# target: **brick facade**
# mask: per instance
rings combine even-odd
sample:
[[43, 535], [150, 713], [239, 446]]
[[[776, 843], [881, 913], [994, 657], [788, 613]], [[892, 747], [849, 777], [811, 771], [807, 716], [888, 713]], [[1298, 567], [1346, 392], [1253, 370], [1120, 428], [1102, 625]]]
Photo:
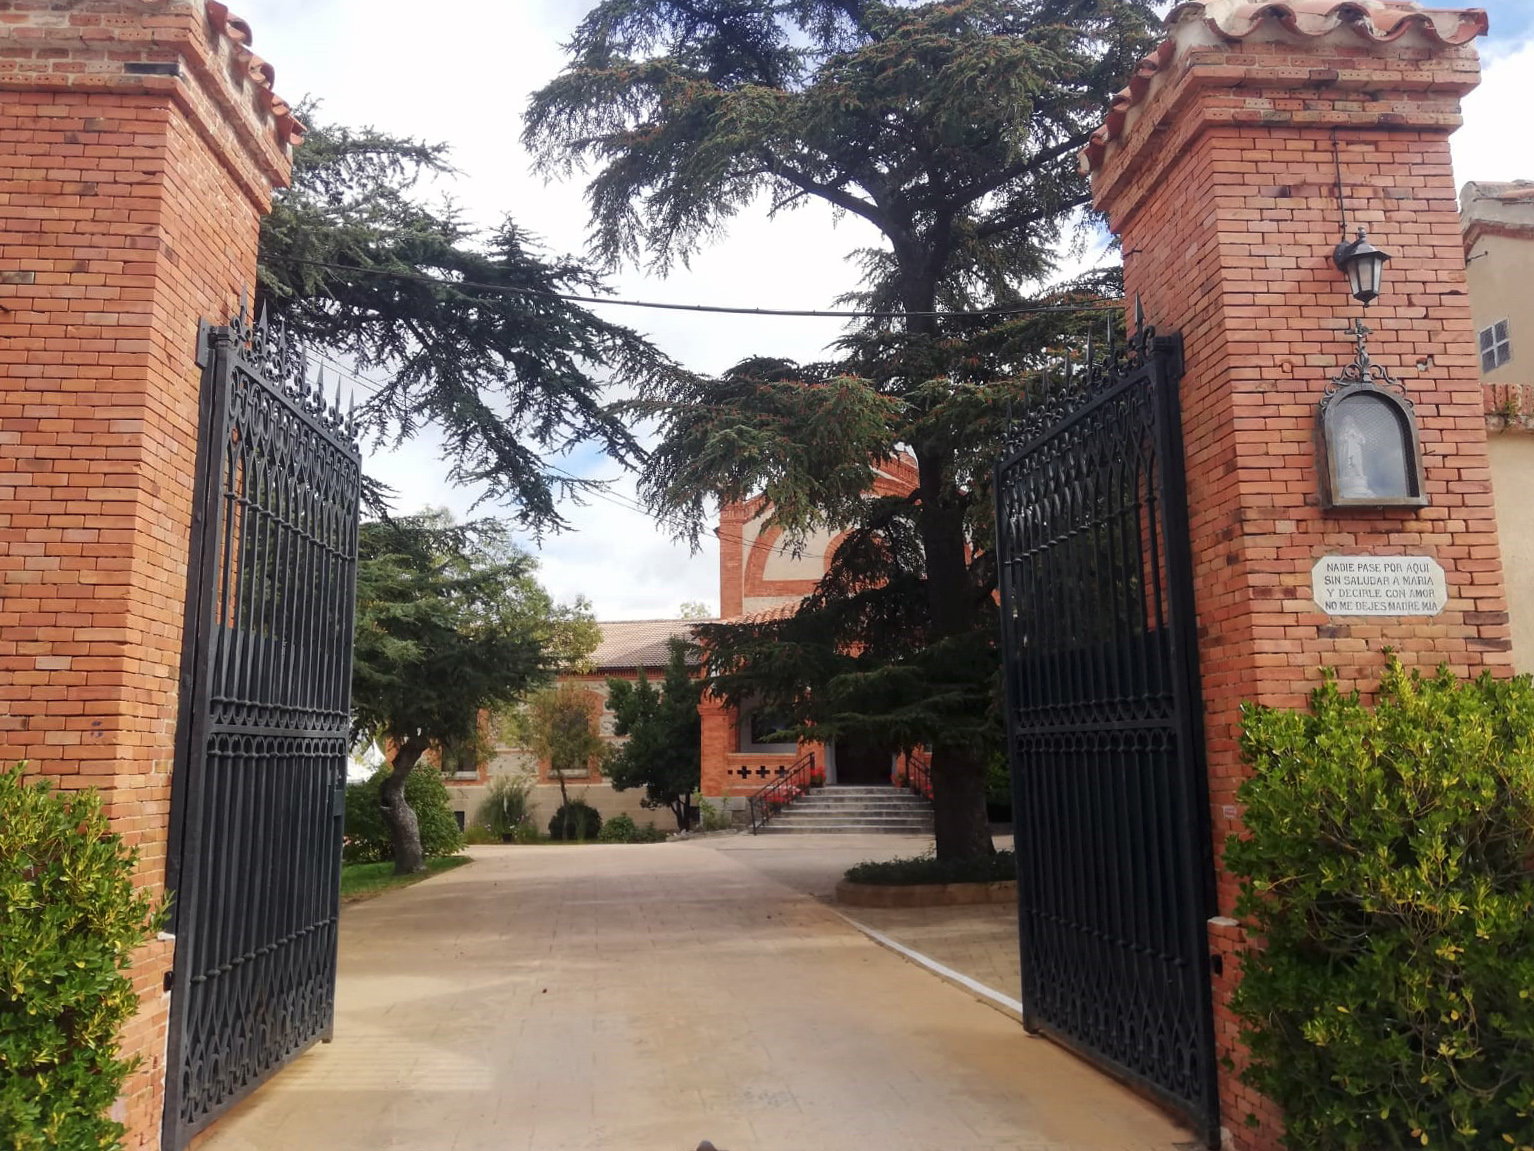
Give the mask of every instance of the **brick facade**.
[[[0, 10], [0, 259], [0, 761], [24, 760], [65, 788], [97, 786], [115, 828], [140, 851], [140, 883], [158, 888], [165, 864], [200, 375], [193, 361], [198, 320], [226, 318], [254, 279], [259, 221], [288, 172], [291, 140], [301, 131], [270, 91], [270, 70], [244, 48], [250, 32], [218, 5], [184, 0], [8, 0]], [[163, 940], [142, 951], [132, 973], [143, 1007], [124, 1033], [124, 1048], [144, 1060], [115, 1113], [129, 1125], [131, 1149], [158, 1147], [168, 1002], [162, 990], [173, 947]]]
[[[819, 532], [801, 543], [802, 555], [797, 556], [779, 528], [763, 525], [768, 505], [762, 499], [723, 506], [718, 527], [721, 617], [727, 621], [792, 609], [814, 589], [847, 533]], [[741, 748], [739, 712], [707, 697], [699, 708], [702, 716], [702, 795], [717, 800], [749, 796], [771, 781], [779, 769], [790, 767], [807, 753], [815, 753], [817, 765], [835, 774], [831, 755], [825, 745], [806, 743], [787, 753], [755, 751]], [[879, 462], [870, 495], [906, 497], [915, 488], [918, 479], [914, 459], [901, 456]]]
[[[1276, 15], [1245, 31], [1229, 27], [1230, 4], [1184, 5], [1167, 41], [1145, 64], [1088, 153], [1096, 202], [1124, 244], [1127, 288], [1161, 330], [1183, 333], [1187, 366], [1181, 392], [1215, 853], [1240, 825], [1234, 796], [1243, 774], [1238, 748], [1240, 703], [1303, 707], [1324, 666], [1337, 667], [1344, 688], [1377, 684], [1387, 645], [1413, 666], [1447, 663], [1461, 676], [1510, 666], [1507, 612], [1486, 455], [1486, 421], [1470, 322], [1448, 137], [1459, 122], [1458, 100], [1478, 81], [1475, 14], [1444, 14], [1377, 37], [1342, 18], [1286, 27]], [[1341, 233], [1336, 166], [1350, 219], [1392, 255], [1383, 296], [1366, 312], [1372, 355], [1406, 384], [1422, 428], [1428, 508], [1323, 512], [1319, 507], [1315, 431], [1317, 405], [1328, 382], [1353, 355], [1344, 328], [1363, 313], [1331, 259]], [[1311, 567], [1319, 556], [1338, 553], [1431, 554], [1447, 572], [1450, 604], [1437, 618], [1332, 618], [1311, 600]], [[1219, 1054], [1241, 1061], [1235, 1021], [1224, 1009], [1246, 939], [1231, 916], [1237, 884], [1221, 870], [1210, 946], [1226, 960], [1215, 990]], [[1281, 1120], [1271, 1105], [1222, 1070], [1222, 1122], [1237, 1147], [1258, 1151], [1277, 1147]], [[1401, 10], [1369, 5], [1376, 33]], [[1347, 6], [1311, 3], [1311, 15]]]

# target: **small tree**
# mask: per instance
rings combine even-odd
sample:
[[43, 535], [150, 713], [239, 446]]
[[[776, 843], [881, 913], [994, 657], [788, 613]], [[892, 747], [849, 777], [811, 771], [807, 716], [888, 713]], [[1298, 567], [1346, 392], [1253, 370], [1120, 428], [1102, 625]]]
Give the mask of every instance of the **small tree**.
[[541, 759], [547, 761], [561, 792], [561, 812], [567, 814], [570, 806], [566, 780], [568, 775], [601, 768], [609, 749], [599, 733], [594, 712], [595, 701], [591, 692], [571, 681], [539, 692], [529, 701], [527, 711], [527, 730], [530, 749]]
[[379, 801], [390, 829], [396, 873], [409, 874], [425, 868], [417, 818], [406, 797], [405, 784], [426, 750], [475, 743], [481, 712], [505, 706], [531, 688], [546, 682], [557, 668], [588, 654], [599, 635], [584, 602], [558, 607], [535, 579], [536, 561], [509, 544], [504, 526], [492, 520], [457, 526], [443, 512], [363, 525], [359, 547], [357, 630], [352, 692], [357, 730], [382, 737], [390, 752], [390, 771], [380, 784]]
[[609, 705], [616, 717], [615, 734], [629, 737], [612, 758], [605, 773], [614, 788], [621, 791], [642, 785], [645, 789], [644, 807], [669, 807], [683, 831], [691, 825], [695, 813], [692, 798], [701, 781], [701, 721], [698, 709], [702, 684], [692, 675], [686, 660], [691, 645], [676, 636], [670, 640], [670, 656], [661, 689], [656, 691], [641, 668], [636, 682], [608, 679]]

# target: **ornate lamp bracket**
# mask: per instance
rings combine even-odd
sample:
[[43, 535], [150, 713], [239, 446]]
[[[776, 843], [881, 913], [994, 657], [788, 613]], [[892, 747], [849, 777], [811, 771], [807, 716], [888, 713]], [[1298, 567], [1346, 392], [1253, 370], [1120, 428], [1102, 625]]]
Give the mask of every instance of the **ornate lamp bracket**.
[[1349, 330], [1356, 342], [1356, 356], [1329, 383], [1319, 403], [1317, 428], [1322, 507], [1330, 509], [1397, 507], [1420, 507], [1428, 504], [1419, 433], [1414, 407], [1403, 384], [1370, 357], [1366, 339], [1373, 332], [1357, 319]]
[[1356, 340], [1356, 358], [1331, 379], [1324, 393], [1321, 403], [1323, 411], [1332, 400], [1345, 390], [1350, 390], [1361, 384], [1389, 392], [1409, 408], [1414, 407], [1404, 384], [1390, 373], [1385, 366], [1373, 362], [1367, 347], [1367, 336], [1374, 334], [1374, 330], [1364, 325], [1361, 319], [1355, 319], [1353, 326], [1345, 330]]

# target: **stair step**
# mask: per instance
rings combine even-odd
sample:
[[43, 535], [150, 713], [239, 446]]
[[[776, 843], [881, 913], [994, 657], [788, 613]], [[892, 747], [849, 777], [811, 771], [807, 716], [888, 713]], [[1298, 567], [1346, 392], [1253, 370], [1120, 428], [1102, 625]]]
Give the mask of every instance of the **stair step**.
[[863, 824], [868, 827], [931, 827], [932, 820], [855, 820], [795, 820], [791, 820], [785, 816], [779, 816], [773, 823], [788, 827], [840, 827], [850, 823]]
[[926, 835], [931, 833], [930, 826], [913, 826], [877, 824], [870, 825], [858, 824], [845, 824], [806, 826], [787, 824], [774, 820], [760, 830], [760, 834], [883, 834]]
[[807, 810], [791, 807], [779, 814], [777, 818], [792, 818], [819, 822], [858, 819], [878, 821], [893, 820], [918, 820], [931, 818], [930, 811], [913, 810], [884, 812]]
[[886, 785], [860, 785], [856, 786], [832, 786], [808, 791], [788, 804], [759, 831], [764, 833], [797, 834], [899, 834], [915, 836], [931, 835], [933, 828], [932, 808], [929, 801], [905, 789]]

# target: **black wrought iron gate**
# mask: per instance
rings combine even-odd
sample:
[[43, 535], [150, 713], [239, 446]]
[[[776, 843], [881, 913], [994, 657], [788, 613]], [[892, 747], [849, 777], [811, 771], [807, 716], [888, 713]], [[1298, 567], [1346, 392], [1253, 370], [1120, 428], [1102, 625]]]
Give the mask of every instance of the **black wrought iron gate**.
[[162, 1146], [173, 1151], [309, 1045], [330, 1035], [333, 1019], [343, 799], [348, 743], [360, 462], [350, 422], [278, 328], [248, 321], [243, 311], [228, 327], [203, 329], [199, 350], [204, 371], [169, 866], [176, 940]]
[[1219, 1125], [1206, 925], [1213, 897], [1187, 520], [1177, 389], [1181, 368], [1180, 341], [1142, 327], [1127, 345], [1066, 374], [1031, 404], [1010, 452], [996, 470], [998, 542], [1002, 572], [1003, 632], [1018, 863], [1024, 1018], [1027, 1027], [1050, 1035], [1177, 1108], [1217, 1147]]

